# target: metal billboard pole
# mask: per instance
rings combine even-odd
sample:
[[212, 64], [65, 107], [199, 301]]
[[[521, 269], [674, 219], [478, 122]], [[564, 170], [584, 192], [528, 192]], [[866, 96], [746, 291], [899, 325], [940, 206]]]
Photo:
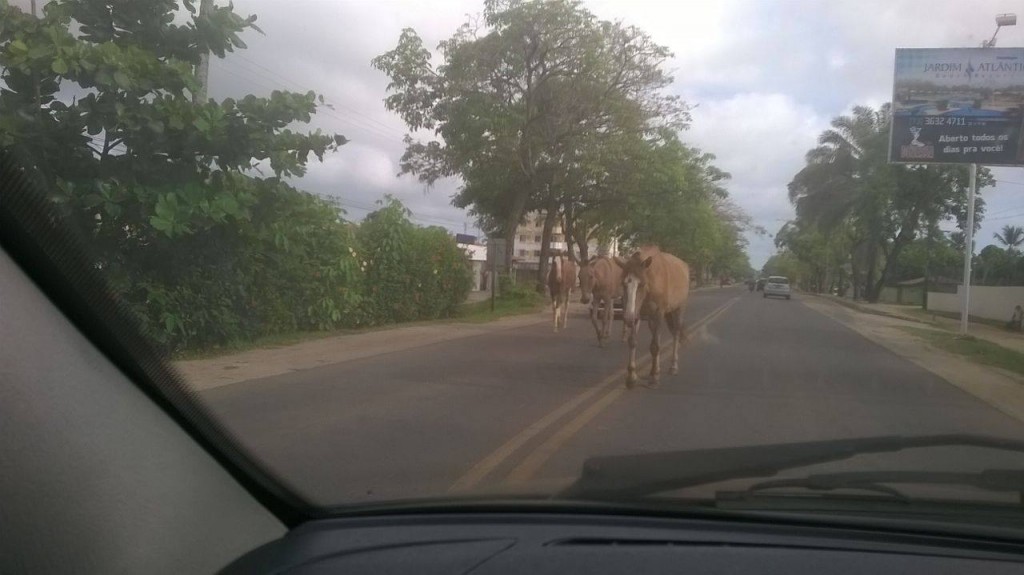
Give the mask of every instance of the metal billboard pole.
[[963, 288], [961, 296], [961, 308], [960, 335], [967, 335], [969, 320], [969, 306], [973, 249], [974, 215], [976, 188], [977, 164], [972, 162], [969, 167], [969, 185], [967, 203], [967, 219], [965, 233]]

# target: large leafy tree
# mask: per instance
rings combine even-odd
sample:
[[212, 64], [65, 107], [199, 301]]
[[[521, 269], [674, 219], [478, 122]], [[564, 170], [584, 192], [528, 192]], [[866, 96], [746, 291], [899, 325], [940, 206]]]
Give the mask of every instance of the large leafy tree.
[[[862, 285], [864, 298], [876, 301], [883, 286], [894, 274], [902, 252], [923, 229], [945, 219], [955, 219], [962, 228], [965, 224], [965, 202], [968, 180], [967, 167], [952, 165], [909, 166], [888, 164], [887, 145], [891, 108], [886, 105], [877, 110], [862, 106], [855, 107], [852, 114], [835, 118], [830, 127], [819, 136], [818, 146], [807, 153], [805, 166], [789, 183], [789, 196], [797, 211], [797, 220], [803, 228], [818, 228], [827, 242], [833, 230], [842, 230], [848, 240], [856, 296]], [[990, 185], [993, 179], [987, 170], [981, 169], [978, 180], [979, 188]], [[984, 204], [979, 199], [977, 226], [984, 211]]]
[[600, 142], [647, 131], [658, 125], [680, 128], [688, 121], [685, 104], [660, 91], [672, 81], [662, 66], [671, 54], [636, 28], [599, 20], [575, 0], [488, 0], [481, 17], [472, 19], [439, 46], [443, 64], [433, 67], [431, 54], [414, 30], [404, 30], [396, 48], [372, 60], [391, 80], [385, 106], [401, 115], [411, 129], [431, 131], [435, 138], [424, 142], [408, 137], [401, 168], [430, 184], [445, 176], [460, 176], [464, 184], [454, 203], [471, 208], [494, 233], [507, 238], [510, 250], [515, 229], [529, 209], [548, 211], [541, 256], [546, 256], [550, 231], [564, 205], [579, 202], [603, 172]]
[[[273, 92], [269, 97], [196, 101], [199, 84], [194, 72], [204, 52], [219, 57], [245, 46], [240, 36], [254, 27], [255, 16], [238, 16], [230, 6], [215, 6], [200, 15], [191, 0], [52, 0], [37, 14], [29, 14], [0, 0], [0, 146], [14, 150], [88, 236], [96, 254], [95, 266], [105, 274], [114, 289], [172, 346], [228, 340], [240, 334], [282, 328], [329, 327], [342, 319], [342, 309], [352, 304], [353, 261], [346, 259], [348, 238], [336, 207], [289, 187], [282, 178], [303, 175], [309, 156], [321, 157], [346, 141], [340, 135], [295, 132], [287, 126], [309, 121], [321, 101], [314, 93]], [[269, 170], [272, 177], [257, 178], [256, 166]], [[292, 283], [286, 292], [273, 282], [286, 279]]]
[[698, 281], [704, 281], [716, 275], [738, 275], [749, 271], [749, 263], [746, 257], [744, 232], [754, 230], [749, 217], [730, 200], [724, 186], [730, 175], [713, 166], [714, 157], [682, 142], [672, 130], [660, 130], [656, 138], [650, 138], [627, 159], [635, 181], [622, 187], [617, 186], [593, 208], [603, 222], [615, 229], [615, 234], [631, 245], [656, 244], [689, 262]]

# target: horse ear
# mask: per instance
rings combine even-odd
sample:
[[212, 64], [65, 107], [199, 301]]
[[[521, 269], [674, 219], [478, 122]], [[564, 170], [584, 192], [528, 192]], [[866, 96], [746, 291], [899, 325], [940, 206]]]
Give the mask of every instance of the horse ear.
[[642, 264], [644, 268], [648, 268], [651, 264], [653, 259], [653, 256], [649, 256], [644, 260]]

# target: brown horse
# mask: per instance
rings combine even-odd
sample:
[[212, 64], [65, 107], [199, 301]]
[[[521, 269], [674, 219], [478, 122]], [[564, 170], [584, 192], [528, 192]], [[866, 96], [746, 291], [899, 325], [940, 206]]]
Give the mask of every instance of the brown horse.
[[[593, 303], [590, 308], [590, 317], [597, 335], [599, 346], [603, 347], [604, 341], [610, 337], [610, 329], [614, 314], [613, 302], [623, 296], [623, 269], [610, 257], [595, 257], [581, 264], [579, 274], [581, 293], [581, 303], [588, 304], [593, 298]], [[602, 320], [599, 325], [597, 314], [600, 309], [604, 310]], [[623, 342], [626, 338], [627, 331], [624, 322], [622, 334]]]
[[636, 340], [640, 315], [647, 317], [652, 336], [650, 347], [651, 357], [650, 385], [655, 386], [659, 383], [660, 367], [660, 348], [659, 331], [661, 322], [664, 318], [673, 337], [672, 364], [669, 372], [675, 375], [678, 371], [678, 347], [685, 334], [683, 319], [689, 292], [689, 266], [682, 260], [655, 247], [645, 247], [626, 260], [614, 260], [623, 269], [625, 294], [624, 320], [628, 329], [629, 356], [627, 368], [627, 387], [633, 387], [636, 382]]
[[576, 277], [576, 265], [564, 254], [559, 253], [553, 257], [548, 275], [548, 285], [552, 303], [554, 331], [558, 333], [560, 325], [563, 329], [566, 325], [569, 300]]

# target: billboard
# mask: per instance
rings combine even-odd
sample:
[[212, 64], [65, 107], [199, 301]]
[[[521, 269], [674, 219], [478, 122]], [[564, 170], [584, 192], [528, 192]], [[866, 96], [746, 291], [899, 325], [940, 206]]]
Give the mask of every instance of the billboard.
[[975, 163], [989, 165], [1024, 165], [1024, 149], [1022, 123], [1024, 117], [1024, 48], [942, 48], [938, 49], [896, 49], [892, 123], [890, 139], [890, 161], [900, 163]]

